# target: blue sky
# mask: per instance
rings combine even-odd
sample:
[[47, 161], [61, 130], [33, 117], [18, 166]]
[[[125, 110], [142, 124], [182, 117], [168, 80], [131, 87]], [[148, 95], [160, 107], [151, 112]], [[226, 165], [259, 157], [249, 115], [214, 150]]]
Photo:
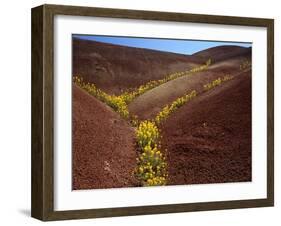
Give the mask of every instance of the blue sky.
[[233, 45], [245, 47], [250, 47], [251, 43], [226, 42], [212, 41], [203, 41], [185, 40], [165, 39], [145, 38], [123, 37], [107, 36], [85, 35], [73, 35], [73, 37], [82, 39], [91, 40], [119, 45], [133, 47], [143, 48], [171, 52], [183, 54], [192, 54], [205, 49], [217, 46], [226, 45]]

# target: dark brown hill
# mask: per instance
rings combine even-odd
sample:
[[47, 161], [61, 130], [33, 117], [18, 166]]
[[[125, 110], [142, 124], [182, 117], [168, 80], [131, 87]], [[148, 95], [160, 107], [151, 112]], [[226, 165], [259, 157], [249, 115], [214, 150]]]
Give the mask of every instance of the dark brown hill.
[[169, 184], [192, 184], [251, 181], [251, 71], [244, 73], [214, 89], [204, 93], [182, 107], [170, 116], [161, 128], [163, 137], [162, 143], [162, 147], [168, 149]]
[[191, 56], [159, 51], [139, 48], [121, 46], [98, 42], [73, 38], [73, 75], [80, 75], [88, 82], [95, 83], [98, 87], [111, 94], [118, 94], [123, 90], [134, 87], [137, 87], [151, 80], [155, 80], [160, 79], [172, 72], [185, 71], [196, 65], [204, 63], [206, 61], [195, 56]]
[[168, 82], [161, 85], [149, 91], [138, 97], [132, 102], [129, 105], [129, 111], [133, 114], [138, 116], [140, 120], [149, 119], [153, 119], [159, 111], [161, 111], [163, 107], [178, 98], [193, 90], [200, 92], [203, 90], [203, 85], [204, 85], [218, 78], [218, 77], [222, 77], [228, 74], [232, 76], [238, 75], [241, 73], [240, 66], [246, 60], [252, 61], [250, 57], [244, 54], [231, 58], [227, 60], [218, 62], [211, 65], [208, 70], [197, 73], [191, 76], [184, 76]]
[[133, 171], [136, 166], [136, 153], [134, 145], [135, 141], [134, 131], [127, 122], [120, 118], [118, 114], [112, 111], [111, 108], [102, 103], [73, 84], [73, 116], [72, 120], [73, 126], [72, 138], [73, 170], [73, 189], [113, 188], [116, 187], [128, 187], [135, 186], [136, 182], [133, 176]]
[[220, 46], [211, 48], [198, 52], [192, 55], [203, 59], [206, 59], [211, 58], [213, 63], [226, 60], [235, 57], [240, 56], [251, 57], [251, 53], [252, 51], [251, 47], [247, 48], [247, 47], [234, 46], [230, 45], [225, 45], [227, 46]]

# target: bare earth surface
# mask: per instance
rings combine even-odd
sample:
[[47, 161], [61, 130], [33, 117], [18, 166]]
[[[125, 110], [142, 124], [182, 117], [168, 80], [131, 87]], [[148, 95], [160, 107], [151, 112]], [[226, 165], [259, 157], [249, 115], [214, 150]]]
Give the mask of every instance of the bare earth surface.
[[[136, 98], [129, 106], [129, 112], [138, 115], [140, 119], [152, 119], [165, 105], [169, 104], [177, 98], [195, 89], [200, 93], [197, 97], [186, 104], [169, 116], [160, 129], [162, 137], [162, 150], [167, 149], [167, 159], [170, 185], [193, 184], [251, 181], [251, 70], [244, 72], [240, 72], [240, 65], [247, 60], [251, 62], [251, 48], [246, 48], [231, 46], [222, 46], [209, 49], [190, 56], [143, 49], [126, 47], [74, 39], [73, 44], [73, 74], [83, 76], [84, 80], [93, 83], [106, 92], [113, 94], [119, 94], [123, 91], [132, 89], [152, 80], [160, 79], [172, 72], [179, 72], [188, 70], [197, 65], [201, 65], [210, 57], [214, 63], [207, 70], [190, 76], [185, 76], [161, 85]], [[72, 139], [73, 163], [73, 189], [84, 189], [140, 186], [132, 174], [136, 164], [137, 151], [134, 128], [109, 107], [73, 84], [73, 135]], [[203, 92], [203, 85], [227, 74], [234, 75], [233, 79], [207, 92]]]
[[206, 60], [197, 57], [153, 50], [114, 45], [105, 43], [77, 39], [73, 39], [73, 75], [79, 75], [83, 77], [85, 81], [96, 84], [98, 87], [111, 94], [119, 94], [123, 90], [137, 87], [146, 83], [151, 80], [157, 80], [162, 78], [169, 73], [185, 71], [190, 69], [195, 66], [203, 64]]
[[120, 118], [118, 114], [114, 112], [107, 106], [74, 85], [73, 88], [73, 136], [72, 140], [73, 144], [73, 189], [113, 188], [114, 187], [128, 187], [135, 186], [136, 182], [133, 176], [133, 171], [136, 165], [136, 153], [134, 143], [134, 131], [127, 122]]
[[251, 47], [249, 48], [242, 47], [229, 45], [230, 46], [223, 46], [210, 48], [206, 50], [201, 51], [194, 54], [192, 56], [198, 57], [204, 59], [206, 59], [211, 58], [214, 63], [231, 59], [231, 58], [243, 55], [247, 55], [247, 56], [251, 57], [251, 51], [252, 51]]
[[208, 70], [196, 73], [190, 76], [189, 75], [181, 77], [163, 84], [149, 91], [138, 97], [132, 102], [129, 105], [129, 109], [130, 113], [138, 116], [140, 120], [149, 119], [153, 119], [157, 114], [165, 105], [169, 104], [176, 99], [194, 90], [201, 92], [203, 88], [203, 85], [212, 81], [227, 74], [234, 76], [240, 72], [239, 66], [245, 59], [249, 59], [244, 54], [229, 60], [223, 61], [216, 64], [210, 66]]
[[163, 143], [163, 148], [167, 149], [169, 172], [169, 184], [188, 184], [211, 183], [251, 181], [251, 79], [250, 72], [246, 72], [232, 80], [227, 82], [219, 87], [203, 94], [182, 107], [169, 117], [162, 127]]

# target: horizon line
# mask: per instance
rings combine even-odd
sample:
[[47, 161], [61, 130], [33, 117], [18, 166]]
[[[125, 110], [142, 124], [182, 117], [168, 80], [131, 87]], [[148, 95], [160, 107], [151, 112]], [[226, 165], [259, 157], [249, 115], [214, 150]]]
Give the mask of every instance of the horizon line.
[[253, 43], [247, 42], [221, 41], [215, 41], [195, 40], [179, 39], [157, 38], [130, 37], [118, 36], [91, 35], [87, 35], [73, 34], [72, 38], [83, 40], [94, 41], [101, 43], [105, 43], [119, 46], [137, 48], [171, 53], [185, 55], [192, 55], [197, 53], [214, 47], [223, 46], [235, 46], [245, 48], [251, 48]]

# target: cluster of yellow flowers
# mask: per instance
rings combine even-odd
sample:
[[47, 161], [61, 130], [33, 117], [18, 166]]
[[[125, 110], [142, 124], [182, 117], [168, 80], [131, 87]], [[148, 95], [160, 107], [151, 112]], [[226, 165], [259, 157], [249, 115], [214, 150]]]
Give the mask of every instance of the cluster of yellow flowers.
[[159, 148], [160, 147], [159, 142], [159, 130], [154, 122], [149, 121], [145, 120], [145, 121], [141, 122], [138, 127], [136, 131], [136, 135], [138, 144], [142, 152], [137, 160], [137, 166], [135, 170], [136, 176], [141, 182], [143, 186], [150, 186], [165, 185], [167, 181], [167, 166], [164, 155], [161, 152]]
[[240, 66], [240, 69], [241, 71], [246, 70], [251, 67], [251, 62], [247, 60], [245, 60], [245, 62], [244, 60]]
[[155, 123], [147, 120], [143, 121], [142, 121], [138, 127], [136, 133], [137, 141], [140, 147], [143, 149], [147, 146], [155, 146], [157, 143], [159, 136], [159, 131]]
[[194, 73], [206, 70], [211, 64], [211, 59], [208, 59], [205, 64], [197, 67], [195, 67], [187, 71], [180, 72], [176, 72], [169, 75], [168, 75], [162, 79], [154, 81], [150, 81], [147, 83], [143, 85], [142, 85], [135, 90], [131, 92], [125, 92], [120, 95], [120, 96], [127, 104], [131, 102], [133, 99], [142, 94], [158, 86], [167, 82], [186, 75], [193, 75]]
[[84, 90], [88, 92], [90, 94], [94, 96], [111, 107], [123, 117], [127, 119], [128, 117], [129, 119], [129, 113], [127, 105], [125, 101], [119, 96], [114, 95], [110, 95], [97, 88], [94, 84], [86, 83], [82, 80], [84, 79], [77, 76], [76, 76], [72, 79], [74, 79], [74, 83]]
[[111, 107], [123, 117], [126, 119], [130, 119], [131, 123], [136, 129], [136, 136], [137, 142], [141, 150], [141, 153], [137, 159], [137, 166], [135, 170], [135, 173], [137, 177], [141, 182], [143, 186], [149, 186], [166, 185], [168, 176], [166, 159], [164, 155], [160, 150], [161, 145], [159, 139], [161, 135], [157, 126], [164, 119], [178, 108], [191, 99], [196, 96], [196, 90], [174, 101], [170, 106], [166, 106], [157, 116], [155, 120], [149, 121], [147, 120], [143, 121], [139, 121], [136, 115], [129, 115], [128, 105], [133, 99], [149, 90], [174, 79], [187, 75], [191, 75], [196, 72], [202, 71], [207, 69], [211, 63], [210, 59], [203, 65], [192, 69], [188, 71], [174, 73], [169, 75], [162, 79], [154, 81], [151, 81], [139, 87], [135, 90], [131, 92], [125, 92], [118, 96], [116, 95], [109, 95], [98, 88], [93, 84], [85, 83], [81, 77], [77, 76], [74, 77], [74, 83], [87, 92]]
[[193, 68], [188, 71], [181, 72], [177, 72], [169, 75], [164, 78], [165, 79], [158, 80], [160, 84], [159, 85], [164, 83], [175, 79], [186, 75], [193, 75], [194, 73], [206, 70], [210, 65], [211, 63], [211, 59], [208, 59], [205, 64]]
[[105, 102], [117, 112], [123, 117], [125, 118], [129, 118], [129, 114], [128, 107], [126, 103], [121, 97], [113, 95], [107, 95]]
[[130, 123], [131, 123], [133, 127], [138, 127], [141, 121], [139, 120], [137, 115], [135, 115], [131, 114], [130, 119]]
[[169, 105], [166, 105], [157, 115], [155, 119], [156, 124], [159, 125], [162, 121], [166, 120], [168, 116], [182, 106], [189, 101], [195, 97], [196, 97], [197, 93], [194, 89], [193, 91], [183, 96], [178, 98]]
[[120, 96], [126, 103], [130, 103], [133, 99], [149, 90], [154, 88], [159, 85], [159, 80], [155, 81], [151, 81], [147, 83], [144, 85], [142, 85], [135, 90], [131, 92], [125, 92], [120, 95]]
[[189, 71], [193, 73], [195, 72], [198, 72], [206, 70], [211, 64], [211, 58], [209, 58], [204, 65], [197, 67], [194, 68]]
[[207, 91], [214, 88], [215, 87], [221, 85], [222, 83], [232, 79], [233, 77], [234, 76], [226, 75], [225, 76], [221, 78], [221, 77], [218, 78], [209, 83], [208, 83], [203, 86], [205, 91]]
[[[125, 92], [118, 96], [116, 95], [110, 95], [97, 88], [94, 84], [85, 83], [81, 77], [77, 76], [74, 77], [74, 81], [77, 85], [83, 89], [103, 102], [104, 102], [110, 106], [122, 116], [128, 119], [129, 117], [128, 105], [133, 99], [142, 94], [162, 84], [185, 75], [191, 75], [196, 72], [202, 71], [207, 69], [211, 63], [211, 58], [205, 64], [194, 68], [188, 71], [182, 72], [177, 72], [169, 75], [162, 79], [154, 81], [150, 81], [146, 84], [142, 85], [135, 90], [131, 92]], [[133, 124], [136, 124], [136, 121], [134, 119]]]

